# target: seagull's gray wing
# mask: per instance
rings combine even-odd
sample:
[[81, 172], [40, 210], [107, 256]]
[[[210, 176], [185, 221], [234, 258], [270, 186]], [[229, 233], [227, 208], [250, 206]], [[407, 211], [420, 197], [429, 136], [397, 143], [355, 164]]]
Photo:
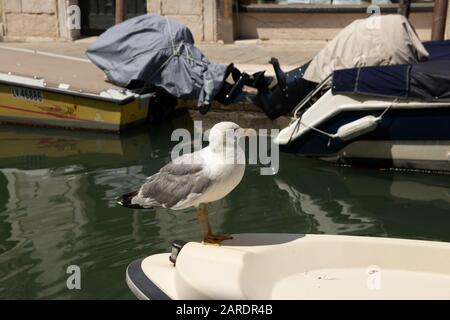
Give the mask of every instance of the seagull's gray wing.
[[167, 208], [183, 208], [188, 207], [200, 196], [205, 192], [212, 182], [204, 173], [204, 166], [200, 164], [185, 163], [181, 162], [172, 162], [163, 167], [158, 173], [148, 178], [147, 182], [142, 186], [137, 195], [133, 199], [131, 203], [147, 207], [161, 206]]

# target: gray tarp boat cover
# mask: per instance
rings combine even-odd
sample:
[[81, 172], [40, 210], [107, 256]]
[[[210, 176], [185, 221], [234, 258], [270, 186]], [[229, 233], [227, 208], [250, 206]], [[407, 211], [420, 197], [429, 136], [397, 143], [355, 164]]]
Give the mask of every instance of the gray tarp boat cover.
[[159, 15], [146, 14], [128, 20], [112, 27], [102, 34], [88, 49], [86, 53], [90, 60], [105, 72], [109, 81], [122, 87], [127, 87], [131, 81], [137, 80], [163, 89], [175, 97], [189, 99], [198, 99], [198, 106], [209, 105], [223, 85], [227, 71], [228, 65], [211, 63], [198, 48], [194, 47], [194, 40], [190, 31], [186, 26]]
[[324, 80], [335, 70], [371, 66], [401, 64], [411, 64], [426, 60], [429, 54], [418, 37], [415, 31], [406, 18], [400, 15], [375, 15], [368, 18], [356, 20], [345, 28], [318, 53], [312, 60], [304, 75], [304, 79], [314, 82], [319, 83]]

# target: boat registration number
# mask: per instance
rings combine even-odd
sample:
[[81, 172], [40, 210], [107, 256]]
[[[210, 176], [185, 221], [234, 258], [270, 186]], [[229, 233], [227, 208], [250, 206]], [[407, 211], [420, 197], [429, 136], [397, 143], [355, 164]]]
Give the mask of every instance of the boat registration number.
[[34, 89], [21, 87], [12, 87], [12, 95], [16, 98], [28, 100], [28, 101], [41, 102], [43, 101], [43, 95], [42, 91]]

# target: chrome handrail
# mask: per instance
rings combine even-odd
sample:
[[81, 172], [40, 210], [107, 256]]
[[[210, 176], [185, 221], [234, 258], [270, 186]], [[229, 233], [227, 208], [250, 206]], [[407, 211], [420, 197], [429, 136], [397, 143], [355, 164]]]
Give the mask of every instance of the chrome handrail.
[[298, 118], [297, 114], [304, 106], [304, 105], [312, 99], [329, 81], [332, 75], [333, 74], [330, 74], [320, 83], [316, 86], [316, 88], [312, 91], [303, 99], [300, 102], [295, 108], [293, 115], [293, 120], [297, 120]]

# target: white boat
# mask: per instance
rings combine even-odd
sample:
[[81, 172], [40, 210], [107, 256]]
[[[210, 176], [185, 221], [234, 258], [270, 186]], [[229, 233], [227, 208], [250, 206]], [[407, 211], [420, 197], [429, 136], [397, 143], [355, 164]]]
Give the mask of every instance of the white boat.
[[403, 100], [359, 94], [333, 94], [331, 89], [308, 108], [300, 108], [296, 111], [293, 122], [276, 137], [275, 142], [279, 144], [282, 151], [320, 159], [345, 165], [371, 166], [387, 168], [400, 168], [450, 172], [450, 100], [423, 101], [407, 99]]
[[206, 245], [194, 242], [186, 243], [175, 242], [172, 254], [157, 254], [134, 262], [127, 268], [127, 284], [138, 299], [224, 299], [228, 300], [241, 299], [291, 299], [450, 299], [450, 243], [410, 240], [328, 235], [262, 234], [241, 234], [233, 236], [233, 240], [225, 241], [222, 246]]
[[[294, 111], [292, 123], [282, 130], [275, 140], [283, 151], [343, 164], [450, 172], [450, 41], [430, 41], [421, 43], [409, 22], [399, 15], [387, 15], [379, 18], [380, 28], [369, 28], [376, 18], [356, 21], [344, 29], [317, 54], [307, 66], [301, 79], [314, 84], [313, 89], [308, 85], [298, 100], [296, 107], [287, 108]], [[392, 34], [388, 23], [395, 25], [398, 34]], [[274, 101], [271, 106], [275, 111], [281, 108]], [[286, 94], [293, 95], [286, 86]]]

